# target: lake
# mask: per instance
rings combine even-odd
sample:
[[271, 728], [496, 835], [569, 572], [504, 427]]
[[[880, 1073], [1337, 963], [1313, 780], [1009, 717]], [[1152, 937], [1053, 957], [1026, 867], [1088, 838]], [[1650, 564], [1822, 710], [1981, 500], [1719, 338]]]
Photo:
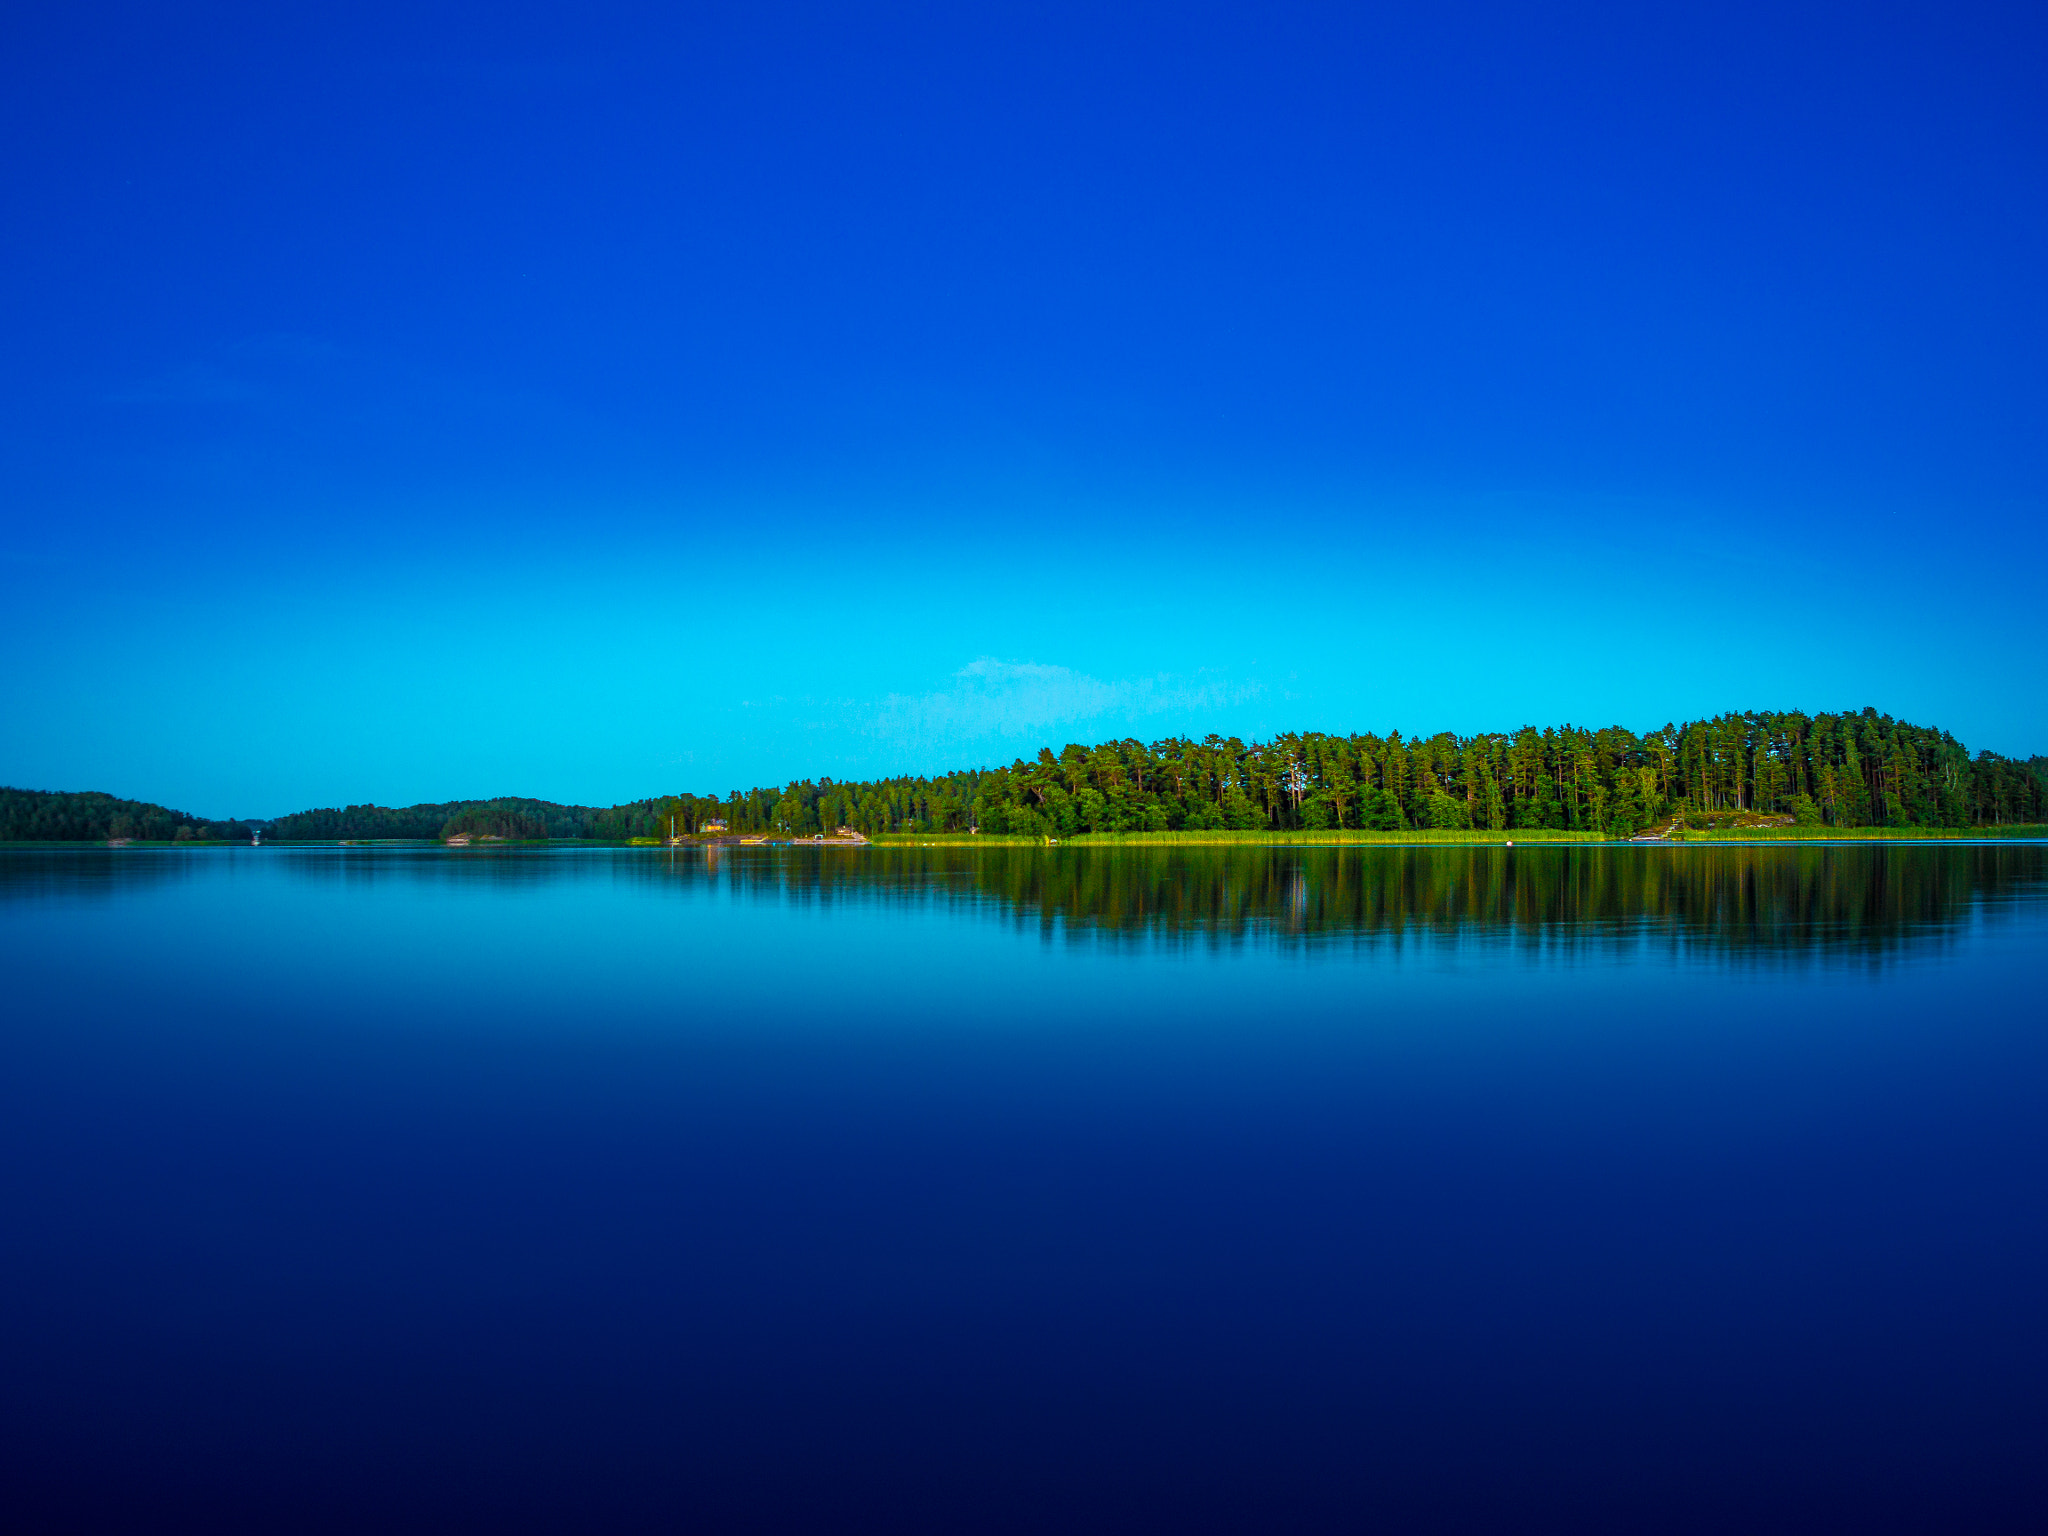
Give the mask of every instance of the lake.
[[0, 1478], [16, 1529], [948, 1531], [1982, 1531], [2048, 1526], [2048, 845], [1232, 849], [0, 849]]

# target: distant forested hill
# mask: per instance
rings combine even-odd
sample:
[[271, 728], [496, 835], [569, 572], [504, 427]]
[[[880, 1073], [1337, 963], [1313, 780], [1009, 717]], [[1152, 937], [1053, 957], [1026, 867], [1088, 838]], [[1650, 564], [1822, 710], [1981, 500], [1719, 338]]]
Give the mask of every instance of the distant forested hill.
[[652, 800], [605, 808], [567, 805], [532, 799], [506, 797], [493, 799], [419, 804], [399, 809], [368, 804], [308, 810], [282, 817], [270, 825], [267, 835], [277, 840], [348, 838], [442, 838], [462, 833], [505, 837], [616, 840], [667, 832]]
[[653, 824], [672, 814], [688, 829], [715, 815], [736, 831], [816, 832], [847, 824], [866, 832], [963, 830], [1062, 836], [1084, 831], [1219, 829], [1574, 829], [1626, 834], [1685, 813], [1741, 810], [1783, 815], [1816, 826], [1964, 827], [2048, 822], [2048, 757], [2022, 761], [1969, 751], [1945, 730], [1911, 725], [1869, 708], [1840, 714], [1737, 712], [1637, 734], [1625, 728], [1533, 727], [1466, 737], [1289, 733], [1259, 743], [1215, 736], [1070, 745], [998, 768], [860, 782], [805, 780], [718, 797], [678, 796], [643, 803]]
[[152, 803], [124, 800], [102, 792], [57, 792], [0, 788], [0, 841], [93, 841], [118, 838], [168, 841], [249, 837], [249, 825], [241, 822], [212, 823], [203, 818]]
[[1532, 727], [1468, 737], [1289, 733], [1260, 743], [1216, 736], [1071, 745], [1002, 767], [867, 781], [803, 780], [717, 795], [677, 794], [602, 809], [517, 799], [305, 813], [277, 824], [276, 836], [436, 836], [458, 832], [610, 839], [699, 831], [716, 818], [734, 832], [809, 834], [848, 825], [868, 833], [966, 830], [1055, 836], [1087, 831], [1238, 829], [1549, 828], [1629, 833], [1688, 812], [1757, 811], [1824, 826], [1961, 827], [2048, 822], [2048, 756], [2023, 761], [1969, 751], [1951, 735], [1867, 710], [1838, 714], [1734, 713], [1637, 734], [1624, 728]]
[[[1466, 737], [1289, 733], [1261, 742], [1215, 736], [1073, 745], [1000, 767], [866, 781], [806, 780], [715, 795], [677, 794], [602, 808], [516, 798], [306, 810], [267, 825], [272, 839], [500, 837], [611, 840], [703, 831], [715, 819], [734, 832], [814, 833], [848, 825], [868, 833], [966, 830], [1043, 835], [1142, 830], [1567, 829], [1625, 834], [1689, 813], [1757, 811], [1816, 826], [1949, 828], [2048, 823], [2048, 756], [2020, 760], [1967, 751], [1951, 734], [1867, 710], [1837, 714], [1732, 713], [1637, 734], [1625, 728], [1533, 727]], [[100, 795], [47, 795], [6, 790], [6, 838], [176, 837], [178, 827], [203, 825], [181, 813]]]

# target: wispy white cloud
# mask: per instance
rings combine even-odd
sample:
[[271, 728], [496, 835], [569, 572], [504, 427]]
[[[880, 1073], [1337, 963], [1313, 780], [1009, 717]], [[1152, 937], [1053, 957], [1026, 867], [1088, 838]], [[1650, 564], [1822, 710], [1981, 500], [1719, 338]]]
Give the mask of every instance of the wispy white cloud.
[[863, 733], [915, 752], [992, 739], [1023, 738], [1037, 746], [1055, 729], [1086, 724], [1106, 735], [1142, 721], [1170, 715], [1176, 729], [1205, 712], [1254, 700], [1263, 693], [1263, 685], [1203, 671], [1186, 677], [1168, 674], [1107, 680], [1061, 666], [980, 658], [955, 673], [949, 688], [917, 695], [889, 694], [867, 711]]

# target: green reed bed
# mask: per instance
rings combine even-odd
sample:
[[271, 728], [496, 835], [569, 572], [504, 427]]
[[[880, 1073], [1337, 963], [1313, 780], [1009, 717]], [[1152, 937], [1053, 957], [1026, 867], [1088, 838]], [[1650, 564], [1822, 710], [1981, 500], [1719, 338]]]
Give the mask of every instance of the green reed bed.
[[1871, 827], [1839, 828], [1824, 826], [1784, 827], [1706, 831], [1682, 830], [1677, 836], [1686, 841], [1752, 842], [1761, 841], [1805, 841], [1838, 842], [2008, 839], [2048, 839], [2048, 825], [2032, 824], [1957, 828], [1913, 827]]
[[[1338, 830], [1202, 830], [1151, 832], [1080, 833], [1058, 839], [1060, 846], [1197, 846], [1499, 844], [1510, 840], [1520, 843], [1578, 843], [1606, 841], [1604, 833], [1536, 829], [1511, 831], [1423, 829], [1403, 831]], [[914, 845], [1043, 846], [1045, 839], [1002, 835], [951, 833], [893, 833], [874, 835], [872, 842], [887, 845]]]

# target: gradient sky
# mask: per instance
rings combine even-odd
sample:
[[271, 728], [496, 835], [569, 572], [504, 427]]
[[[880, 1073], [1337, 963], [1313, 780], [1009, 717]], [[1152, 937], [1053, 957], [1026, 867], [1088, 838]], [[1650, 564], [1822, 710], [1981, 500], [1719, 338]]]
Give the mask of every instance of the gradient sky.
[[0, 276], [9, 302], [0, 373], [0, 783], [109, 790], [213, 816], [514, 793], [580, 802], [985, 763], [1071, 739], [1287, 729], [1465, 731], [1564, 721], [1644, 727], [1729, 708], [1881, 708], [2006, 753], [2047, 751], [2048, 539], [2048, 13], [2039, 6], [1172, 6], [51, 7], [11, 14], [0, 60]]

